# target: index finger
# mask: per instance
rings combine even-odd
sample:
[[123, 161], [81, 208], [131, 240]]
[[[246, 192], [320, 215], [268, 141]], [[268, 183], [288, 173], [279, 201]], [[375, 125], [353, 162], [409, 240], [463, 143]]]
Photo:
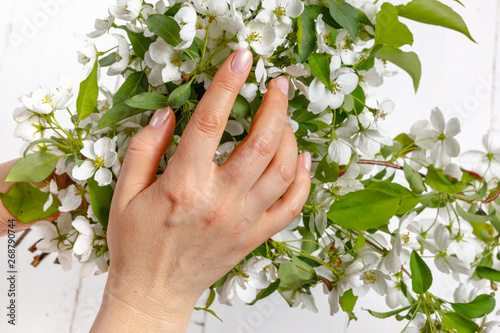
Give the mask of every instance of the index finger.
[[188, 168], [191, 169], [195, 168], [197, 172], [205, 173], [210, 171], [212, 166], [214, 155], [218, 146], [234, 103], [237, 96], [244, 84], [251, 68], [253, 61], [253, 55], [249, 50], [241, 49], [229, 56], [217, 72], [204, 95], [193, 114], [182, 136], [178, 147], [176, 153], [182, 155], [182, 158], [170, 160], [172, 164], [179, 163], [184, 163], [181, 168], [184, 169]]

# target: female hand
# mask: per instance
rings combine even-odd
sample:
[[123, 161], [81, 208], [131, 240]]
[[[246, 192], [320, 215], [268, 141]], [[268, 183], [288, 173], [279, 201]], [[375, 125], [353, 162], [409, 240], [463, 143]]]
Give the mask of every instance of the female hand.
[[113, 198], [107, 235], [111, 263], [102, 306], [92, 332], [150, 331], [182, 332], [186, 330], [194, 306], [201, 294], [259, 245], [288, 225], [300, 212], [309, 194], [311, 157], [308, 153], [297, 156], [297, 142], [286, 118], [288, 82], [285, 76], [272, 80], [256, 115], [249, 133], [222, 166], [216, 166], [213, 159], [234, 102], [251, 69], [252, 55], [247, 49], [232, 53], [220, 68], [197, 107], [165, 172], [157, 180], [156, 173], [160, 159], [172, 139], [176, 118], [170, 109], [157, 110], [150, 123], [132, 139]]

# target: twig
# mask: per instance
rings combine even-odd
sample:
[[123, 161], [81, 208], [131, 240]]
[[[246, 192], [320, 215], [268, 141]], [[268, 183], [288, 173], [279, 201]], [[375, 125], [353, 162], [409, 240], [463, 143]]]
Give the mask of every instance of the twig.
[[32, 229], [26, 229], [19, 237], [16, 241], [14, 245], [14, 247], [17, 247], [27, 235], [31, 230]]

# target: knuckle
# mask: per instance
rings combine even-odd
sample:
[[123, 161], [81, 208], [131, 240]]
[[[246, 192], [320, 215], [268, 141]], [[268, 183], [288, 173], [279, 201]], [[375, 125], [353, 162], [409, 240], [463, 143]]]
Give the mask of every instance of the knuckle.
[[270, 134], [262, 134], [264, 135], [255, 136], [257, 137], [253, 138], [251, 146], [256, 153], [262, 157], [267, 157], [273, 153], [275, 144], [274, 143], [274, 139], [272, 135]]
[[223, 80], [213, 80], [210, 85], [210, 90], [214, 90], [217, 94], [218, 95], [228, 96], [234, 93], [237, 86], [236, 82], [230, 78], [226, 78]]
[[282, 163], [278, 169], [278, 173], [282, 182], [286, 184], [288, 186], [292, 183], [295, 177], [295, 168], [291, 165], [288, 163]]
[[288, 210], [290, 218], [290, 221], [292, 221], [299, 216], [302, 210], [302, 205], [300, 205], [300, 203], [295, 200], [289, 203]]
[[223, 123], [220, 117], [214, 112], [202, 112], [197, 116], [192, 118], [191, 121], [193, 121], [196, 129], [198, 131], [208, 138], [211, 138], [219, 134], [222, 129]]
[[129, 144], [128, 151], [134, 153], [148, 151], [151, 149], [151, 145], [147, 143], [144, 139], [142, 139], [140, 135], [137, 135], [133, 136]]

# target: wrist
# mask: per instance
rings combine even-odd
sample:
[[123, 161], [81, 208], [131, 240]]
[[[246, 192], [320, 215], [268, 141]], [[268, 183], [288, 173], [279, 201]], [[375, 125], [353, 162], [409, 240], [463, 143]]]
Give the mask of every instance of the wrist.
[[186, 332], [194, 306], [181, 295], [175, 295], [168, 289], [156, 286], [152, 283], [146, 287], [144, 281], [132, 285], [123, 279], [118, 279], [110, 272], [104, 293], [102, 303], [97, 317], [91, 331], [92, 333], [113, 331], [126, 332], [163, 332], [182, 333]]

